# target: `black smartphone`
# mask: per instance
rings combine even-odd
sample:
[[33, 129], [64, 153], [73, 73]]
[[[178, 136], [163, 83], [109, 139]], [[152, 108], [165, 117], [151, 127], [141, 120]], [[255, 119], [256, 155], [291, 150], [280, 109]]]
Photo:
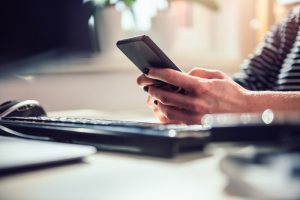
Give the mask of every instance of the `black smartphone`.
[[143, 35], [131, 38], [120, 40], [117, 43], [117, 47], [136, 65], [144, 74], [146, 68], [166, 68], [166, 67], [179, 71], [181, 71], [166, 55], [153, 41], [149, 36]]
[[[142, 73], [146, 73], [147, 69], [152, 68], [170, 68], [174, 70], [181, 71], [166, 55], [153, 41], [149, 36], [144, 35], [131, 38], [120, 40], [117, 42], [117, 46], [135, 65], [139, 68]], [[160, 81], [158, 81], [155, 85], [167, 90], [176, 91], [181, 90], [177, 87]]]

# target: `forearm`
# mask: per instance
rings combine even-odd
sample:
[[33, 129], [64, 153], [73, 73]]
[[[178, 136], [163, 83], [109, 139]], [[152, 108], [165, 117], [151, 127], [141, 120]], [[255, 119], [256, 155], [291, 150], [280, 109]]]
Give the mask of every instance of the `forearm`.
[[275, 111], [287, 111], [300, 112], [300, 92], [281, 92], [268, 91], [264, 92], [249, 92], [248, 96], [249, 110], [251, 112], [259, 112], [263, 111], [267, 109], [271, 109]]

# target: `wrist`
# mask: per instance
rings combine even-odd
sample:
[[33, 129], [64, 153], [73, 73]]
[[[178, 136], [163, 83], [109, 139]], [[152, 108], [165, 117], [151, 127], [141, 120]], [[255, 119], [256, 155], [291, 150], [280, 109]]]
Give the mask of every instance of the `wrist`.
[[247, 112], [262, 112], [270, 107], [265, 103], [266, 98], [265, 94], [262, 93], [264, 92], [254, 91], [247, 91], [246, 94], [246, 104]]
[[262, 112], [267, 109], [271, 109], [274, 111], [286, 111], [291, 112], [300, 111], [300, 92], [286, 92], [264, 91], [249, 91], [248, 93], [247, 91], [247, 96], [249, 111], [252, 112]]

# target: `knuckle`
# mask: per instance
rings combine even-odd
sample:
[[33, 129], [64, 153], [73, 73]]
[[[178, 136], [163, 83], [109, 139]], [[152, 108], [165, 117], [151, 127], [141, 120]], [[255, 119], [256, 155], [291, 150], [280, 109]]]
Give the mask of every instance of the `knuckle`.
[[192, 70], [190, 70], [190, 72], [188, 74], [193, 76], [196, 75], [199, 69], [197, 68], [192, 68]]
[[151, 77], [156, 75], [156, 70], [154, 69], [150, 69], [147, 75], [148, 76], [150, 76]]
[[161, 103], [166, 104], [170, 103], [169, 102], [169, 98], [166, 96], [161, 96], [160, 99]]
[[203, 94], [205, 94], [208, 90], [209, 92], [209, 85], [208, 81], [200, 83], [194, 87], [193, 88], [192, 92], [193, 92], [195, 96], [201, 98]]
[[203, 111], [201, 104], [197, 101], [195, 100], [191, 102], [190, 107], [191, 105], [191, 109], [193, 112], [200, 113]]
[[166, 117], [170, 120], [176, 120], [175, 116], [174, 116], [172, 111], [171, 110], [167, 108], [164, 113]]
[[161, 106], [161, 111], [166, 118], [170, 120], [174, 120], [174, 116], [171, 108], [167, 106]]
[[174, 70], [168, 68], [164, 69], [162, 69], [161, 72], [162, 73], [165, 80], [168, 81], [169, 81], [177, 77], [177, 75], [175, 71], [176, 70]]
[[220, 78], [223, 78], [224, 77], [224, 73], [222, 71], [218, 70], [213, 70], [213, 72], [215, 75], [216, 76]]
[[164, 104], [168, 102], [168, 97], [161, 94], [162, 93], [158, 90], [160, 89], [154, 88], [156, 87], [149, 86], [148, 93], [151, 98], [152, 102], [152, 104], [154, 100], [158, 100], [160, 103]]
[[194, 110], [195, 113], [202, 113], [203, 112], [203, 108], [201, 106], [197, 106]]
[[153, 100], [153, 96], [154, 97], [158, 96], [156, 94], [155, 88], [154, 88], [151, 86], [149, 86], [148, 89], [148, 93], [152, 98]]
[[218, 75], [222, 75], [222, 72], [219, 70], [214, 70], [214, 73]]
[[161, 69], [157, 68], [151, 68], [149, 71], [147, 76], [154, 77], [158, 77], [161, 73]]
[[197, 100], [192, 101], [190, 105], [190, 108], [193, 113], [198, 115], [201, 114], [205, 113], [209, 110], [210, 106], [207, 101], [203, 100], [195, 99]]
[[214, 89], [218, 88], [224, 84], [224, 82], [227, 82], [225, 80], [221, 79], [213, 79], [207, 84], [207, 88], [209, 91], [210, 88], [214, 88]]
[[203, 93], [208, 93], [206, 92], [210, 93], [212, 88], [213, 88], [214, 80], [216, 79], [211, 79], [207, 81], [205, 85], [204, 83], [202, 86]]
[[167, 73], [163, 76], [165, 76], [165, 80], [168, 82], [171, 78], [172, 80], [172, 76], [173, 77], [171, 73]]

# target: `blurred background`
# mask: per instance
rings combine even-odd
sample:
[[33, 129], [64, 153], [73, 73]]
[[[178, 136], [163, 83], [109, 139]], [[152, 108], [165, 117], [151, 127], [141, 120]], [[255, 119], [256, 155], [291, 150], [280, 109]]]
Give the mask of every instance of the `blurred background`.
[[149, 35], [181, 69], [187, 72], [194, 67], [203, 67], [221, 70], [230, 75], [238, 71], [241, 63], [255, 48], [258, 43], [262, 40], [266, 32], [273, 24], [278, 23], [287, 12], [289, 8], [274, 0], [154, 0], [125, 0], [121, 1], [91, 0], [45, 0], [40, 2], [36, 0], [23, 1], [19, 0], [1, 1], [0, 6], [1, 45], [0, 50], [0, 102], [16, 99], [34, 99], [39, 101], [47, 111], [53, 111], [83, 109], [97, 110], [106, 113], [128, 113], [133, 112], [151, 116], [151, 112], [146, 107], [146, 94], [136, 84], [136, 78], [140, 73], [134, 65], [116, 48], [115, 44], [118, 39], [144, 34]]

